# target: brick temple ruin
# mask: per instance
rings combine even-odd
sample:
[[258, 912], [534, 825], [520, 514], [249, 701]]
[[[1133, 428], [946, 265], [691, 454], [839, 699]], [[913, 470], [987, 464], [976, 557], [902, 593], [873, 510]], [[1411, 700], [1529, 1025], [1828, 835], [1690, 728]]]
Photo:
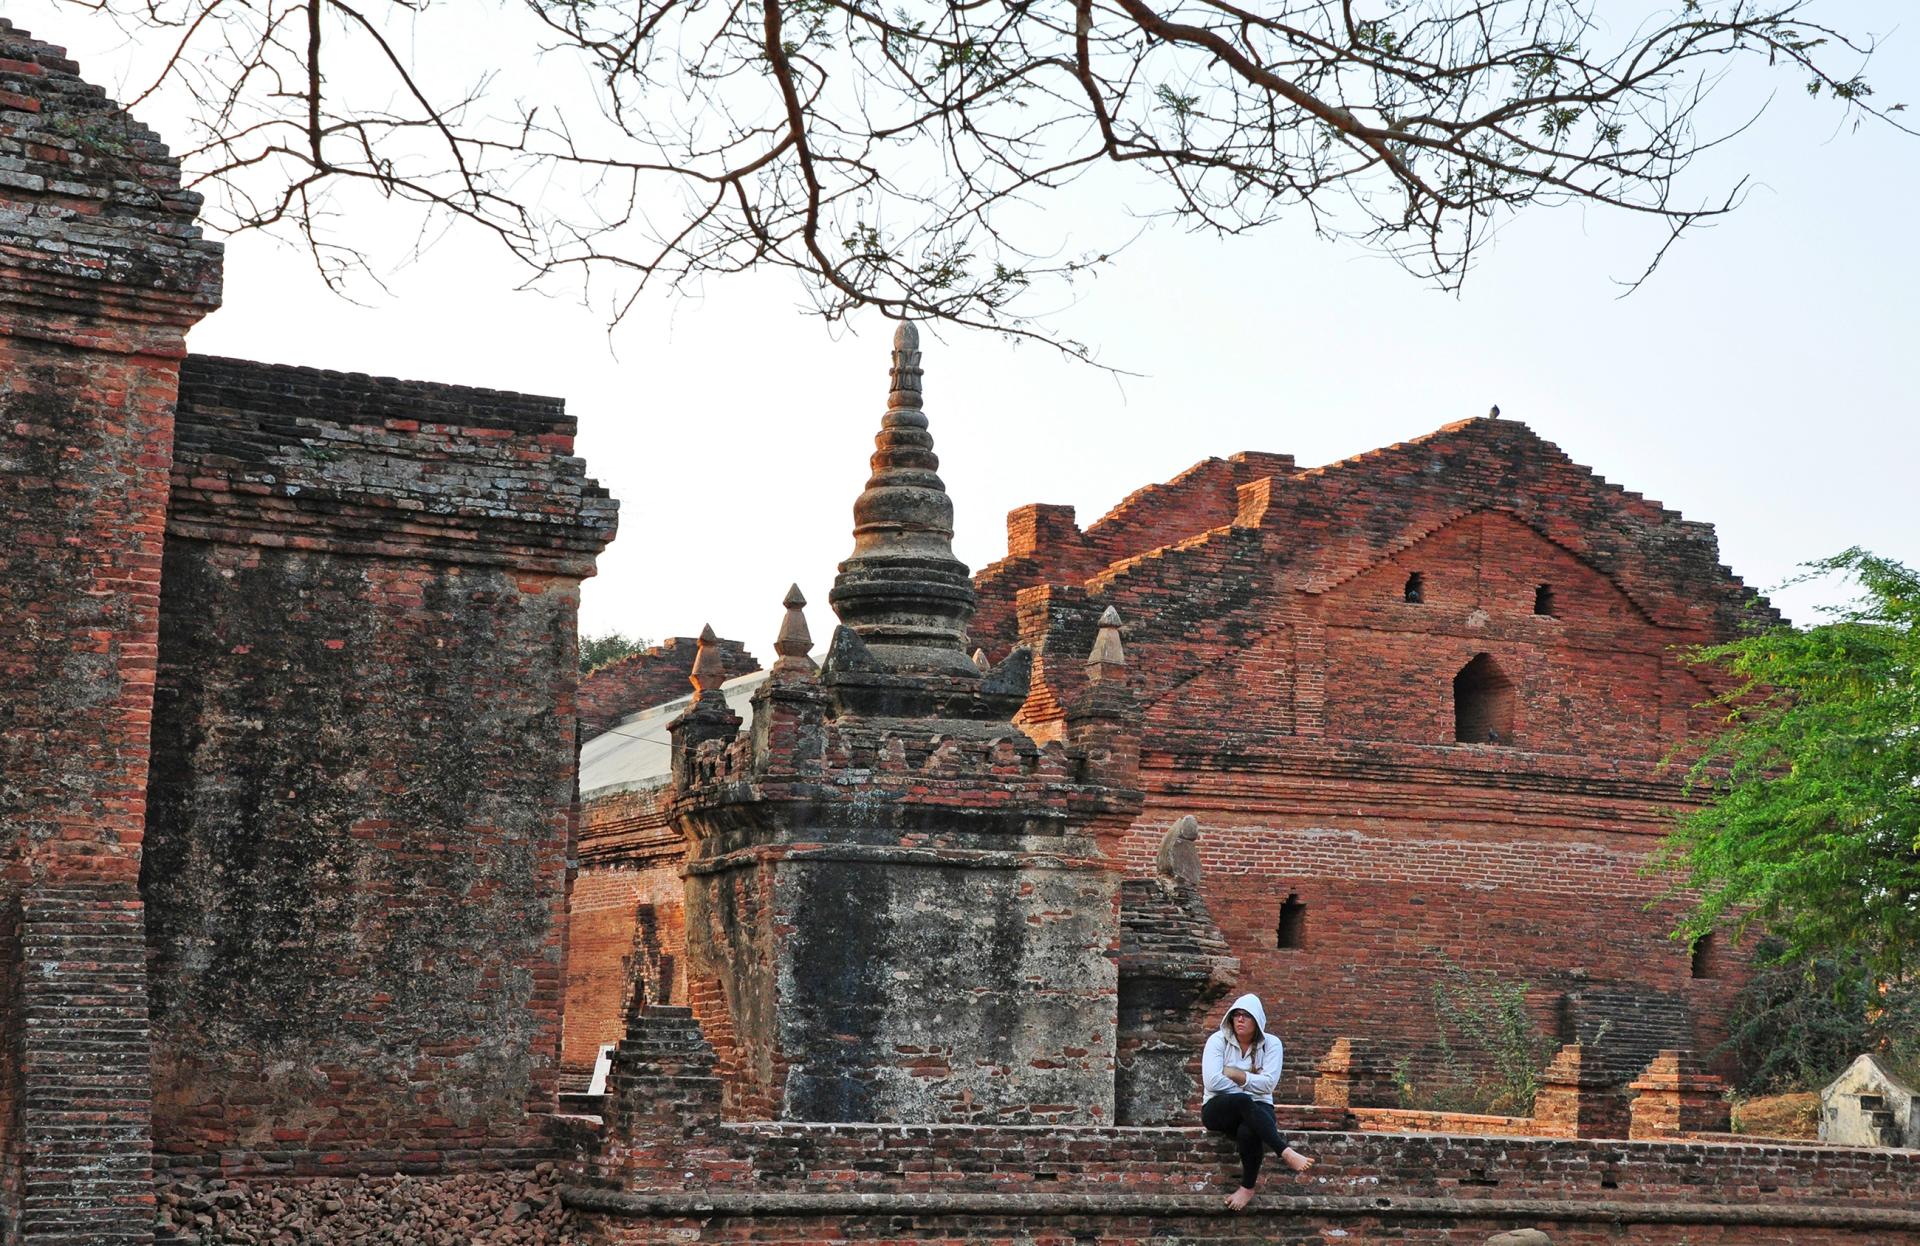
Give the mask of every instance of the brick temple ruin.
[[[1711, 728], [1707, 688], [1682, 653], [1779, 616], [1719, 563], [1713, 530], [1603, 480], [1516, 421], [1480, 418], [1325, 467], [1302, 469], [1288, 455], [1246, 454], [1203, 462], [1170, 481], [1140, 490], [1082, 532], [1069, 507], [1028, 505], [1008, 516], [1008, 555], [978, 573], [968, 641], [996, 660], [1024, 648], [1035, 676], [1014, 722], [1037, 741], [1065, 738], [1104, 612], [1123, 618], [1144, 808], [1114, 847], [1133, 879], [1148, 878], [1167, 829], [1189, 814], [1201, 825], [1199, 889], [1245, 979], [1279, 1001], [1289, 1022], [1289, 1097], [1309, 1100], [1316, 1059], [1342, 1037], [1365, 1033], [1383, 1058], [1428, 1077], [1438, 1064], [1430, 985], [1450, 967], [1492, 966], [1532, 988], [1530, 1002], [1546, 1032], [1591, 1045], [1624, 1084], [1663, 1049], [1716, 1050], [1745, 967], [1740, 950], [1671, 940], [1677, 910], [1641, 868], [1684, 804], [1681, 767], [1665, 764], [1671, 749]], [[675, 706], [647, 710], [638, 697], [690, 665], [690, 640], [599, 671], [587, 685], [634, 707], [617, 732], [589, 739], [583, 758], [582, 872], [576, 891], [566, 1069], [577, 1080], [622, 1024], [598, 984], [637, 977], [655, 1002], [685, 1003], [681, 875], [688, 843], [670, 819], [664, 727]], [[742, 710], [754, 681], [733, 645], [720, 651]]]
[[[1710, 1050], [1738, 958], [1669, 945], [1634, 870], [1679, 794], [1657, 762], [1702, 697], [1669, 645], [1727, 634], [1749, 608], [1705, 529], [1596, 479], [1516, 423], [1485, 420], [1310, 472], [1277, 455], [1210, 461], [1081, 530], [1060, 507], [1015, 512], [1008, 558], [973, 576], [956, 560], [912, 329], [902, 330], [851, 551], [826, 598], [839, 623], [816, 650], [800, 593], [769, 604], [772, 667], [709, 635], [644, 654], [581, 689], [575, 672], [578, 587], [615, 531], [615, 507], [572, 454], [573, 423], [556, 400], [186, 354], [185, 331], [219, 304], [220, 260], [165, 148], [45, 43], [0, 19], [0, 592], [0, 820], [0, 1244], [197, 1242], [1413, 1242], [1880, 1243], [1920, 1241], [1913, 1153], [1884, 1147], [1753, 1144], [1729, 1137]], [[1439, 957], [1511, 967], [1565, 1039], [1526, 1118], [1423, 1114], [1392, 1102], [1388, 1062], [1421, 1056], [1422, 985]], [[1191, 1059], [1226, 990], [1251, 986], [1276, 1001], [1295, 1072], [1279, 1114], [1322, 1161], [1306, 1181], [1270, 1176], [1252, 1213], [1223, 1212], [1231, 1148], [1191, 1127]], [[662, 732], [663, 775], [613, 755], [637, 722]]]

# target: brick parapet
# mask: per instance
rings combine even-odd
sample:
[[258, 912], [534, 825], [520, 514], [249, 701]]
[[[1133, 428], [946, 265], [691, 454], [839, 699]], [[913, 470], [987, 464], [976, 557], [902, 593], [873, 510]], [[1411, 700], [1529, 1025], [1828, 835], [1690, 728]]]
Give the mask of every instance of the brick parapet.
[[1628, 1103], [1619, 1079], [1596, 1049], [1572, 1042], [1561, 1047], [1547, 1067], [1539, 1073], [1532, 1118], [1535, 1132], [1553, 1136], [1577, 1138], [1618, 1138], [1629, 1133]]
[[[1344, 1037], [1337, 1040], [1317, 1065], [1314, 1086], [1314, 1101], [1317, 1105], [1362, 1110], [1394, 1109], [1398, 1107], [1398, 1094], [1393, 1082], [1391, 1062], [1379, 1047], [1365, 1040]], [[1408, 1128], [1428, 1128], [1409, 1124]]]
[[574, 423], [556, 400], [461, 387], [195, 355], [183, 366], [168, 531], [179, 537], [282, 548], [518, 568], [578, 579], [592, 574], [596, 554], [612, 538], [617, 507], [572, 454]]
[[1076, 585], [1118, 561], [1134, 558], [1191, 536], [1233, 523], [1240, 509], [1239, 491], [1253, 482], [1297, 470], [1292, 455], [1245, 451], [1225, 459], [1207, 458], [1168, 482], [1145, 486], [1129, 495], [1083, 532], [1074, 521], [1074, 507], [1032, 503], [1008, 512], [1008, 555], [982, 569], [974, 579], [980, 599], [973, 623], [973, 635], [997, 656], [1019, 640], [1013, 604], [1019, 590], [1036, 585]]
[[[988, 1126], [875, 1126], [742, 1121], [702, 1127], [686, 1138], [678, 1169], [629, 1170], [620, 1187], [634, 1195], [689, 1194], [732, 1215], [751, 1214], [762, 1200], [837, 1199], [883, 1212], [938, 1207], [939, 1198], [1034, 1197], [1042, 1203], [1012, 1210], [1040, 1211], [1047, 1200], [1097, 1213], [1101, 1204], [1168, 1198], [1167, 1210], [1191, 1214], [1201, 1208], [1183, 1201], [1198, 1195], [1217, 1201], [1235, 1167], [1231, 1141], [1193, 1127], [1123, 1128]], [[1513, 1134], [1478, 1136], [1342, 1131], [1343, 1111], [1285, 1104], [1276, 1106], [1278, 1124], [1319, 1160], [1305, 1188], [1276, 1180], [1269, 1196], [1285, 1205], [1305, 1199], [1374, 1198], [1390, 1207], [1427, 1199], [1498, 1202], [1509, 1216], [1517, 1205], [1535, 1202], [1544, 1221], [1569, 1204], [1646, 1210], [1679, 1204], [1726, 1208], [1729, 1222], [1770, 1213], [1784, 1222], [1806, 1205], [1911, 1212], [1916, 1178], [1903, 1154], [1887, 1151], [1808, 1146], [1559, 1139]]]

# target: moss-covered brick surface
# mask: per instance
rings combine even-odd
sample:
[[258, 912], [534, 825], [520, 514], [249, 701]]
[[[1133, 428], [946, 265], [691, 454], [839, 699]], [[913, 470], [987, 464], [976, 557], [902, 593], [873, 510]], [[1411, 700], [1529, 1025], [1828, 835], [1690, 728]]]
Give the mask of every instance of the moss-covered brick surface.
[[167, 550], [144, 894], [149, 905], [157, 1146], [172, 1166], [305, 1171], [423, 1169], [523, 1158], [539, 1152], [557, 1088], [572, 787], [577, 585], [611, 526], [612, 507], [570, 454], [572, 425], [550, 400], [222, 360], [193, 361], [185, 377]]

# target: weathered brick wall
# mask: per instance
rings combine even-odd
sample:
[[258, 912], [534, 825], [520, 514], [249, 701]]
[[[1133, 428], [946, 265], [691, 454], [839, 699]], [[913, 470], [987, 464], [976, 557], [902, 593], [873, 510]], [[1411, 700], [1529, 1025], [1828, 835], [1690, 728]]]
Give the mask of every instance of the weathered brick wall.
[[1138, 488], [1082, 532], [1075, 523], [1073, 507], [1041, 504], [1019, 507], [1008, 515], [1008, 558], [986, 567], [974, 578], [980, 597], [971, 632], [997, 660], [1018, 638], [1012, 599], [1020, 588], [1039, 583], [1070, 584], [1095, 575], [1111, 563], [1145, 554], [1175, 540], [1233, 522], [1238, 509], [1238, 487], [1252, 481], [1295, 470], [1292, 455], [1246, 452], [1224, 459], [1208, 458], [1169, 481]]
[[[694, 637], [672, 637], [643, 651], [600, 666], [581, 680], [578, 696], [581, 739], [588, 739], [632, 713], [690, 695], [689, 675], [698, 644]], [[714, 649], [725, 679], [758, 671], [759, 664], [740, 642], [721, 639]]]
[[641, 983], [647, 1004], [685, 1004], [685, 902], [682, 872], [686, 841], [668, 825], [662, 803], [665, 787], [605, 794], [583, 805], [579, 869], [569, 904], [568, 978], [562, 1064], [575, 1077], [589, 1073], [601, 1043], [618, 1042], [636, 983]]
[[[1653, 837], [1558, 825], [1552, 801], [1518, 806], [1502, 825], [1479, 809], [1448, 808], [1459, 792], [1437, 781], [1418, 804], [1404, 785], [1394, 816], [1359, 819], [1341, 813], [1356, 800], [1388, 800], [1380, 788], [1363, 783], [1330, 791], [1302, 782], [1223, 775], [1204, 783], [1149, 771], [1147, 778], [1189, 784], [1184, 796], [1132, 831], [1124, 844], [1130, 868], [1143, 873], [1172, 814], [1196, 811], [1202, 825], [1203, 895], [1241, 965], [1240, 986], [1262, 993], [1274, 1031], [1287, 1043], [1286, 1097], [1304, 1098], [1317, 1058], [1342, 1035], [1364, 1035], [1409, 1060], [1417, 1083], [1439, 1074], [1432, 990], [1453, 965], [1531, 984], [1529, 1003], [1544, 1033], [1567, 1039], [1566, 1021], [1582, 1021], [1580, 1037], [1593, 1038], [1601, 1021], [1609, 1023], [1598, 1044], [1627, 1079], [1665, 1046], [1711, 1051], [1724, 1036], [1722, 1017], [1739, 980], [1735, 965], [1708, 979], [1694, 979], [1686, 947], [1667, 938], [1673, 909], [1643, 910], [1660, 895], [1660, 881], [1638, 873]], [[1296, 946], [1280, 947], [1280, 914], [1290, 898], [1301, 906]], [[1609, 983], [1632, 983], [1632, 991], [1595, 988]]]
[[[1208, 867], [1202, 889], [1242, 965], [1242, 986], [1268, 995], [1297, 1076], [1340, 1034], [1384, 1035], [1429, 1078], [1436, 1062], [1431, 984], [1448, 961], [1532, 983], [1535, 1012], [1547, 1032], [1594, 1038], [1634, 1071], [1662, 1047], [1715, 1048], [1743, 965], [1724, 956], [1714, 978], [1693, 979], [1685, 948], [1667, 939], [1673, 909], [1646, 910], [1663, 886], [1638, 871], [1681, 799], [1678, 770], [1661, 759], [1708, 718], [1695, 708], [1709, 692], [1674, 649], [1777, 618], [1719, 563], [1711, 530], [1599, 479], [1514, 421], [1477, 420], [1324, 468], [1298, 472], [1279, 459], [1212, 461], [1131, 498], [1082, 537], [1059, 515], [1027, 507], [1010, 519], [1009, 557], [975, 577], [982, 604], [975, 627], [992, 652], [1018, 639], [1034, 647], [1037, 684], [1020, 721], [1042, 739], [1057, 735], [1080, 684], [1095, 619], [1110, 605], [1122, 616], [1130, 672], [1146, 703], [1142, 779], [1149, 807], [1124, 849], [1131, 872], [1146, 873], [1163, 829], [1182, 813], [1199, 817]], [[1456, 740], [1455, 677], [1482, 653], [1512, 686], [1497, 739]], [[1306, 908], [1304, 944], [1279, 948], [1279, 910], [1290, 896]], [[1110, 550], [1084, 552], [1103, 525], [1128, 536]]]
[[161, 545], [176, 374], [186, 329], [219, 302], [219, 248], [198, 236], [198, 196], [180, 191], [178, 168], [156, 136], [123, 115], [61, 52], [0, 18], [0, 615], [0, 826], [0, 955], [6, 958], [0, 1034], [0, 1242], [141, 1242], [151, 1238], [147, 1041], [138, 878], [154, 671]]
[[184, 369], [168, 530], [146, 871], [152, 990], [156, 1144], [173, 1166], [372, 1170], [484, 1162], [536, 1153], [556, 1093], [564, 980], [564, 899], [571, 824], [577, 586], [611, 532], [614, 508], [571, 454], [573, 425], [555, 400], [198, 357]]

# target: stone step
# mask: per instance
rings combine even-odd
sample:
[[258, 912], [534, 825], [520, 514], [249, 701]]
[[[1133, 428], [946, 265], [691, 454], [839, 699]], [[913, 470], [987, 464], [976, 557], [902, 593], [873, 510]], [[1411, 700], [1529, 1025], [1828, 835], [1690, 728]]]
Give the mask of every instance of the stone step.
[[692, 1010], [688, 1006], [648, 1005], [639, 1010], [639, 1016], [649, 1019], [677, 1019], [692, 1020]]
[[590, 1094], [583, 1092], [561, 1092], [558, 1096], [557, 1106], [561, 1113], [598, 1116], [605, 1115], [609, 1097], [605, 1094]]

